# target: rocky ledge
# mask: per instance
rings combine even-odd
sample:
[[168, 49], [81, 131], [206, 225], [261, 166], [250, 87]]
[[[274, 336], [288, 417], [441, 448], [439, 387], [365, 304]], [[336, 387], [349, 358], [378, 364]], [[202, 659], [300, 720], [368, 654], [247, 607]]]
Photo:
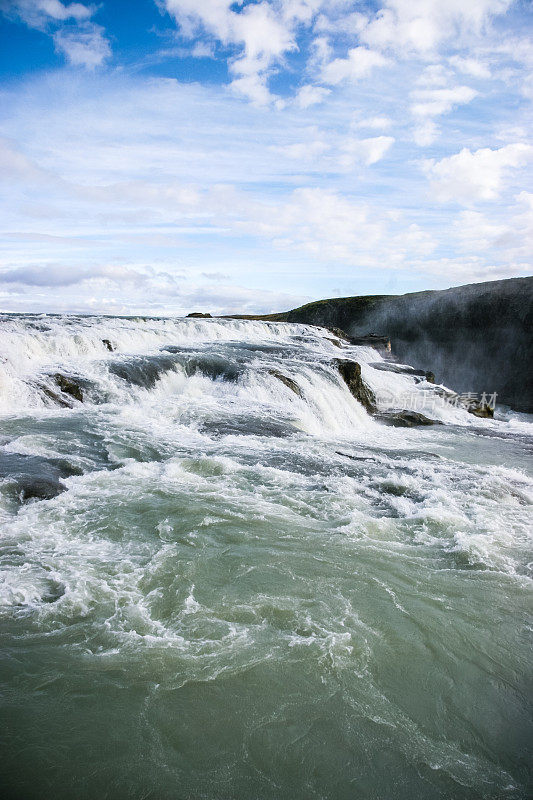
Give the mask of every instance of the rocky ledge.
[[[354, 398], [376, 419], [384, 424], [396, 427], [410, 427], [443, 424], [439, 421], [431, 419], [423, 414], [409, 409], [379, 410], [374, 393], [362, 378], [361, 366], [358, 362], [347, 359], [337, 359], [332, 360]], [[435, 386], [432, 390], [439, 397], [445, 396], [459, 407], [480, 418], [492, 418], [494, 414], [494, 409], [485, 402], [462, 397], [453, 392]], [[388, 365], [403, 367], [395, 371], [425, 380], [429, 383], [434, 383], [435, 379], [433, 373], [414, 370], [406, 365]]]

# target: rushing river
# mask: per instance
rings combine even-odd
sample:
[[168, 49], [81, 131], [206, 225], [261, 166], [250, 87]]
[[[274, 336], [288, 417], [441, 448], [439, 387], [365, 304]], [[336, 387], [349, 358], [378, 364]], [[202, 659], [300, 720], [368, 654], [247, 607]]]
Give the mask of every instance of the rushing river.
[[[524, 799], [531, 796], [531, 638], [532, 423], [527, 416], [504, 411], [485, 421], [443, 402], [426, 413], [445, 424], [413, 429], [390, 428], [374, 420], [352, 396], [332, 362], [340, 356], [360, 362], [364, 379], [378, 396], [386, 390], [404, 398], [430, 396], [431, 385], [378, 368], [383, 358], [373, 349], [346, 345], [324, 330], [296, 325], [238, 321], [16, 316], [0, 317], [0, 556], [2, 798], [21, 800], [311, 800]], [[83, 402], [58, 388], [57, 374], [75, 379], [83, 391]]]

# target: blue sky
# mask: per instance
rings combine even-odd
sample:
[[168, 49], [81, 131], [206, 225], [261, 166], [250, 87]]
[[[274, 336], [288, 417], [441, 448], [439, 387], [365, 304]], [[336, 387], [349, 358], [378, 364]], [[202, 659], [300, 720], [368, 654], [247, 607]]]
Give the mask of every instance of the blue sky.
[[318, 297], [413, 291], [530, 274], [533, 248], [532, 122], [533, 74], [532, 5], [520, 0], [383, 0], [371, 3], [342, 0], [261, 0], [231, 3], [226, 0], [105, 0], [93, 4], [55, 0], [0, 0], [1, 74], [0, 132], [2, 247], [0, 258], [0, 310], [177, 314], [199, 309], [219, 313], [280, 311]]

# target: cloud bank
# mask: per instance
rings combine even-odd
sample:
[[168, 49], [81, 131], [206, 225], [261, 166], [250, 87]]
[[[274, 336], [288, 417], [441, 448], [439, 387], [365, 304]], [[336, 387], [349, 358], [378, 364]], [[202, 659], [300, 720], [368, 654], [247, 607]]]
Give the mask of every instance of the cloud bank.
[[319, 296], [413, 290], [531, 273], [531, 117], [533, 47], [524, 35], [526, 10], [507, 0], [388, 0], [372, 5], [339, 0], [268, 0], [238, 4], [222, 0], [163, 0], [146, 6], [154, 16], [135, 58], [123, 45], [106, 2], [98, 4], [44, 0], [4, 0], [0, 7], [7, 24], [23, 26], [48, 40], [58, 62], [4, 83], [0, 121], [0, 155], [3, 244], [0, 256], [0, 308], [111, 309], [181, 313], [202, 302], [210, 311], [273, 311]]

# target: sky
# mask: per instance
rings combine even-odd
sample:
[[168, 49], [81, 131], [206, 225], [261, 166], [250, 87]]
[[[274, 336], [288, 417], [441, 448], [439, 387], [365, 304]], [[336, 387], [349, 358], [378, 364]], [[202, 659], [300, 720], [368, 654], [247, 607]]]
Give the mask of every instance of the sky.
[[366, 294], [396, 294], [532, 274], [533, 245], [533, 4], [527, 0], [200, 0], [103, 0], [94, 3], [53, 0], [0, 0], [0, 210], [1, 214], [0, 311], [173, 315], [197, 311], [220, 313], [265, 313], [284, 310], [318, 298]]

